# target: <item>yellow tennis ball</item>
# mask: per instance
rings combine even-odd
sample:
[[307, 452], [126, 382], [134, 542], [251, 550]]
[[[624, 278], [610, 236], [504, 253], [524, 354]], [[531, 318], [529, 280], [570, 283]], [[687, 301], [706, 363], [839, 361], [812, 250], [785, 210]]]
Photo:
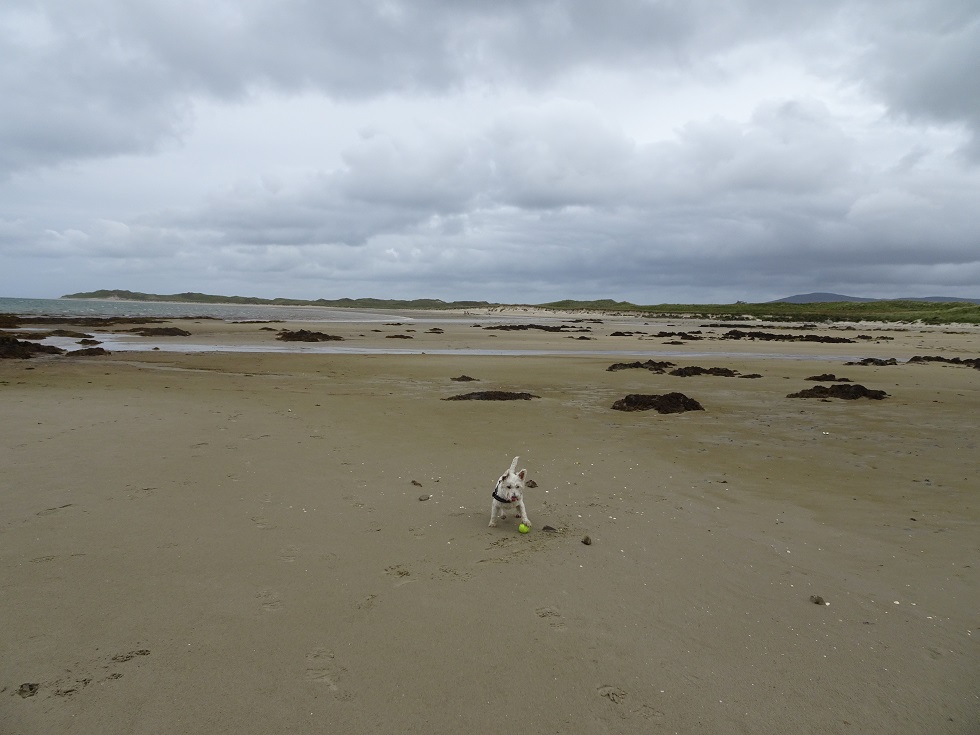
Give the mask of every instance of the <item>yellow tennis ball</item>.
[[519, 532], [525, 534], [529, 532], [531, 527], [523, 523], [519, 525]]

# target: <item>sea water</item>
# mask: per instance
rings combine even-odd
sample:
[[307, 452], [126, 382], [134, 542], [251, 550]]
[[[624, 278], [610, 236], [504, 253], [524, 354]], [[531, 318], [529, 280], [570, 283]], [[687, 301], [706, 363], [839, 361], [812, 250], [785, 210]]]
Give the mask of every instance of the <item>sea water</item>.
[[315, 322], [379, 322], [392, 320], [392, 314], [342, 308], [253, 304], [204, 304], [180, 302], [152, 302], [113, 300], [0, 298], [0, 312], [28, 316], [83, 317], [103, 318], [108, 317], [186, 318], [195, 317], [206, 317], [229, 321], [266, 321], [273, 320]]

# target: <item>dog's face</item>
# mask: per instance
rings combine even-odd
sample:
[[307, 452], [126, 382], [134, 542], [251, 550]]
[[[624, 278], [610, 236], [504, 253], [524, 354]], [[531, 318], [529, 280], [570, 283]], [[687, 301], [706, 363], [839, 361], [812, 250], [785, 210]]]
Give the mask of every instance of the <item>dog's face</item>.
[[524, 481], [527, 470], [523, 469], [518, 472], [509, 470], [499, 478], [497, 493], [503, 498], [513, 501], [521, 500], [524, 487]]

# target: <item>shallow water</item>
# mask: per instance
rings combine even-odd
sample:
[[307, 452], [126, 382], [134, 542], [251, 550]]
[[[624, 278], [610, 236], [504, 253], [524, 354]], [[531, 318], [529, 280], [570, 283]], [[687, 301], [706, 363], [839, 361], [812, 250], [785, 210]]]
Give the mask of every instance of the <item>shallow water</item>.
[[[98, 345], [110, 352], [144, 352], [153, 351], [179, 353], [258, 353], [283, 354], [413, 355], [500, 356], [605, 356], [644, 359], [695, 358], [746, 358], [793, 360], [816, 360], [837, 361], [862, 359], [865, 355], [807, 355], [780, 353], [747, 353], [707, 351], [621, 350], [582, 349], [570, 350], [540, 349], [488, 349], [468, 348], [446, 349], [392, 348], [376, 348], [360, 346], [340, 346], [333, 343], [261, 343], [224, 345], [204, 344], [171, 340], [166, 342], [139, 337], [121, 337], [116, 334], [102, 334], [89, 332], [102, 343]], [[82, 347], [75, 339], [62, 337], [51, 337], [40, 342], [73, 351]]]
[[389, 321], [394, 317], [389, 313], [338, 308], [244, 304], [203, 304], [172, 302], [141, 302], [109, 300], [69, 299], [34, 299], [0, 298], [0, 313], [10, 313], [29, 316], [87, 317], [129, 317], [184, 318], [199, 316], [230, 321], [263, 321], [274, 320], [312, 322], [376, 322]]

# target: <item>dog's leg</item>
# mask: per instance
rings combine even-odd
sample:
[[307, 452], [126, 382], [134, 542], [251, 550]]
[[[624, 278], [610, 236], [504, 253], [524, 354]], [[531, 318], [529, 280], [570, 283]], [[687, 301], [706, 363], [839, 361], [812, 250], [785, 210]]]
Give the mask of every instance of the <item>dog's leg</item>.
[[498, 506], [498, 502], [494, 499], [492, 502], [491, 511], [491, 515], [489, 525], [489, 527], [495, 527], [496, 525]]
[[526, 509], [523, 499], [522, 499], [517, 502], [517, 510], [520, 516], [521, 522], [529, 527], [532, 526], [527, 516]]

